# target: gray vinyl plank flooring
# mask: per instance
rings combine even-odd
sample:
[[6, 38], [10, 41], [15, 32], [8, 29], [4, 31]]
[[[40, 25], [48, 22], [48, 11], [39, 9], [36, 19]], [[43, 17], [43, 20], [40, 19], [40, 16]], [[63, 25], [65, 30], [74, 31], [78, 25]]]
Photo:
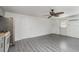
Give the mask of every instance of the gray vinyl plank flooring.
[[47, 35], [33, 38], [23, 39], [15, 42], [15, 46], [13, 46], [9, 48], [9, 52], [79, 52], [79, 38], [78, 38], [69, 37], [60, 35], [53, 34], [49, 34], [51, 35]]

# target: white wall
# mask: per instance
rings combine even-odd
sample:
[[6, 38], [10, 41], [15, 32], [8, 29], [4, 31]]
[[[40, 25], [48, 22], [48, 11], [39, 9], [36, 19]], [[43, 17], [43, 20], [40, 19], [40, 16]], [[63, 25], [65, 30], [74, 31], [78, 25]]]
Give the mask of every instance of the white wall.
[[52, 32], [54, 34], [59, 34], [59, 20], [55, 19], [51, 19], [52, 29], [51, 33]]
[[[65, 22], [67, 26], [66, 28], [61, 28], [60, 25], [63, 20], [62, 18], [57, 20], [54, 19], [52, 23], [53, 24], [52, 29], [52, 33], [63, 35], [66, 35], [67, 36], [79, 38], [79, 21], [67, 21], [68, 19], [65, 20]], [[79, 19], [77, 16], [76, 19]], [[54, 26], [54, 30], [53, 28]]]
[[[55, 34], [58, 34], [67, 36], [79, 38], [79, 20], [77, 21], [67, 21], [70, 20], [74, 19], [72, 20], [79, 19], [79, 16], [77, 16], [75, 17], [71, 18], [73, 19], [69, 18], [54, 18], [56, 17], [51, 18], [52, 22], [51, 20], [52, 26], [52, 31], [51, 32]], [[62, 26], [66, 26], [64, 27], [60, 27]], [[61, 25], [61, 24], [62, 24], [63, 25]]]
[[67, 34], [69, 36], [75, 37], [79, 38], [79, 21], [70, 21], [68, 25]]
[[35, 37], [38, 36], [43, 35], [50, 34], [52, 29], [52, 24], [51, 26], [50, 20], [42, 18], [30, 16], [18, 14], [9, 12], [6, 12], [6, 17], [13, 17], [15, 22], [15, 39], [18, 40], [25, 38]]

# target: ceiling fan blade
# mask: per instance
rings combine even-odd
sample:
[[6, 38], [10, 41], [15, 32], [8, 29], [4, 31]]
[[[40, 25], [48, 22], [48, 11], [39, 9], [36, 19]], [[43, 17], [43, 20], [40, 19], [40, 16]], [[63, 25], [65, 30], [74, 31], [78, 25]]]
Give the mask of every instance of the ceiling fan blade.
[[59, 15], [60, 14], [64, 14], [64, 12], [58, 12], [55, 14]]
[[53, 17], [51, 16], [47, 17], [49, 18]]

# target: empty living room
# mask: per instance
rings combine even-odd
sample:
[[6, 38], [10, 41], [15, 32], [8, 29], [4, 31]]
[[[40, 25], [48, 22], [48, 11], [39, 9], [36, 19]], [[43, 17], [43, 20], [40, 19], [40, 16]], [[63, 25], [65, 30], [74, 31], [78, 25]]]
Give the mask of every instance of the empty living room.
[[0, 52], [79, 52], [79, 6], [0, 6]]

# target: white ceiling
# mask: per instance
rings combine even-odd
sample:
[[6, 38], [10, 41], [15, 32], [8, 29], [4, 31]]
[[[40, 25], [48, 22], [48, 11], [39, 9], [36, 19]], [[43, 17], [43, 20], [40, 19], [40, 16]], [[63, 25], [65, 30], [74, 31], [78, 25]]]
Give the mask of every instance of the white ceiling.
[[63, 11], [64, 13], [65, 11], [64, 16], [67, 15], [75, 14], [79, 13], [79, 6], [2, 6], [2, 7], [5, 11], [17, 13], [28, 15], [35, 16], [40, 16], [49, 15], [49, 13], [47, 13], [51, 10], [49, 9], [55, 9], [56, 12]]

